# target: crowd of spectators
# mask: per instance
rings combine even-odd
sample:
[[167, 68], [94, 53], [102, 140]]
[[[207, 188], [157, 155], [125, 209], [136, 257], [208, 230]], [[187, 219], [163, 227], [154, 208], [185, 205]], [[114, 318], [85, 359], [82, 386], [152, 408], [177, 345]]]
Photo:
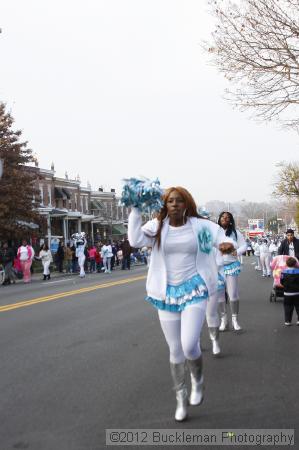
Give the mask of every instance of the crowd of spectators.
[[[31, 276], [33, 272], [39, 272], [43, 269], [43, 280], [49, 280], [51, 272], [55, 271], [60, 273], [73, 274], [79, 273], [78, 259], [76, 256], [76, 250], [75, 243], [71, 241], [65, 244], [61, 239], [55, 252], [50, 249], [45, 243], [40, 247], [33, 246], [24, 239], [20, 246], [15, 246], [9, 245], [9, 242], [4, 242], [0, 248], [0, 273], [2, 276], [0, 282], [4, 285], [14, 284], [17, 279], [22, 279], [26, 283], [31, 281]], [[147, 264], [150, 250], [146, 248], [139, 249], [135, 249], [131, 247], [127, 238], [121, 240], [115, 241], [106, 240], [94, 243], [89, 242], [87, 237], [88, 244], [85, 249], [85, 255], [86, 257], [84, 267], [86, 273], [95, 273], [110, 272], [118, 268], [122, 270], [130, 270], [133, 264]], [[109, 270], [105, 267], [107, 259], [109, 260]]]

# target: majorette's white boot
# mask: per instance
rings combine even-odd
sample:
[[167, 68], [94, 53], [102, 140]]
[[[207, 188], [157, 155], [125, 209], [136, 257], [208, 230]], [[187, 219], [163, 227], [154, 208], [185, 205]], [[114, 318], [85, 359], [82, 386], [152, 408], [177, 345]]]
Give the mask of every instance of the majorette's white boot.
[[239, 300], [235, 300], [237, 301], [231, 301], [230, 304], [232, 315], [232, 324], [234, 331], [238, 331], [242, 330], [242, 329], [238, 322], [239, 304]]
[[210, 338], [212, 342], [212, 352], [215, 356], [220, 354], [221, 350], [220, 351], [219, 338], [219, 327], [209, 327], [209, 332]]
[[187, 364], [189, 368], [191, 377], [191, 393], [189, 399], [189, 404], [195, 406], [201, 404], [203, 400], [203, 390], [204, 388], [203, 383], [202, 356], [201, 356], [195, 360], [187, 360]]
[[219, 306], [220, 316], [221, 322], [219, 327], [219, 331], [225, 331], [228, 327], [228, 320], [227, 316], [226, 303], [224, 302], [219, 302]]
[[188, 398], [187, 387], [185, 381], [185, 362], [176, 364], [174, 363], [170, 363], [170, 368], [172, 377], [174, 384], [174, 388], [176, 392], [176, 398], [177, 402], [175, 414], [175, 420], [180, 422], [186, 420], [188, 413], [187, 409], [188, 403]]

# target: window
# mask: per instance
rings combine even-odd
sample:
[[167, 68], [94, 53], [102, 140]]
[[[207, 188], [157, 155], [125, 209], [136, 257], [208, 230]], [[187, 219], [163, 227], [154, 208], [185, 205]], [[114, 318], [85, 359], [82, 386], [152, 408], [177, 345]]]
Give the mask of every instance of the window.
[[49, 186], [48, 184], [48, 205], [51, 206], [52, 204], [52, 197], [51, 192], [52, 194], [51, 188], [50, 184]]
[[43, 185], [41, 184], [39, 185], [40, 195], [40, 201], [41, 205], [44, 205], [44, 198]]

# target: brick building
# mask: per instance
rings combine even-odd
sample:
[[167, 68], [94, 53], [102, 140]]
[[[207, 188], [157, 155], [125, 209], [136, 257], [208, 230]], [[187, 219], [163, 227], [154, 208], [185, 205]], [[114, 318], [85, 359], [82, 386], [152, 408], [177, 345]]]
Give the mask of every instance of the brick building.
[[76, 232], [84, 231], [92, 242], [107, 239], [113, 239], [122, 238], [127, 232], [126, 226], [128, 217], [128, 208], [119, 205], [119, 198], [117, 197], [114, 188], [110, 192], [106, 192], [101, 188], [97, 191], [92, 191], [90, 186], [84, 187], [82, 186], [78, 175], [76, 179], [69, 179], [66, 172], [64, 178], [56, 177], [53, 163], [50, 170], [41, 168], [37, 164], [33, 167], [28, 167], [28, 170], [35, 172], [37, 188], [40, 193], [41, 203], [38, 212], [47, 219], [47, 227], [44, 238], [50, 242], [53, 238], [62, 239], [67, 243], [70, 239], [72, 234]]

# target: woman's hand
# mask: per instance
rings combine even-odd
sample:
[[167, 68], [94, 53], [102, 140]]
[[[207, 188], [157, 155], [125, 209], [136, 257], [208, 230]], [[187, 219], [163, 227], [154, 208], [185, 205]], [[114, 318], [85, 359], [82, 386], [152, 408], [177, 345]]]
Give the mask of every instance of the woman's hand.
[[219, 250], [220, 250], [222, 254], [234, 254], [234, 252], [236, 252], [235, 248], [233, 244], [229, 242], [224, 242], [219, 245]]

